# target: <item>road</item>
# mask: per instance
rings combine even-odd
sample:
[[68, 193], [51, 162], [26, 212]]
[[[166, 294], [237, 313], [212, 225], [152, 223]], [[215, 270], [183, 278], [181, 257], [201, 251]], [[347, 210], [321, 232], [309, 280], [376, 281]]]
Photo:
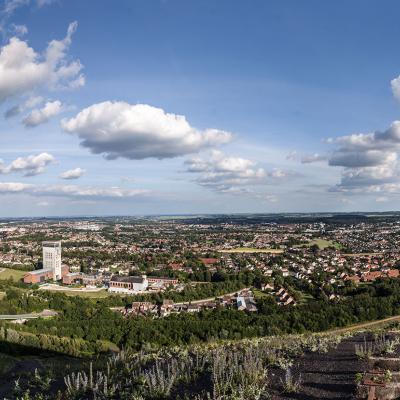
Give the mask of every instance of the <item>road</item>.
[[48, 310], [43, 310], [42, 312], [38, 313], [21, 314], [11, 315], [0, 315], [0, 320], [17, 320], [32, 319], [36, 319], [42, 317], [52, 317], [57, 315], [58, 314], [56, 311]]

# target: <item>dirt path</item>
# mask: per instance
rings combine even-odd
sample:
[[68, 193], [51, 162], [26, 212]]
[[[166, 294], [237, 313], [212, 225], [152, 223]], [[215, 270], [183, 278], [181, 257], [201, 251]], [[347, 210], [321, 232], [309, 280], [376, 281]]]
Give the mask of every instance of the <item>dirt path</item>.
[[15, 320], [32, 319], [36, 319], [42, 317], [53, 317], [59, 314], [55, 311], [51, 310], [44, 310], [38, 313], [17, 314], [12, 315], [8, 315], [4, 314], [0, 315], [0, 320]]
[[400, 315], [396, 316], [390, 317], [384, 319], [367, 322], [349, 326], [348, 327], [340, 328], [336, 328], [329, 331], [327, 332], [332, 333], [343, 333], [356, 330], [361, 330], [369, 328], [376, 326], [378, 326], [381, 324], [385, 324], [389, 322], [393, 322], [400, 321]]

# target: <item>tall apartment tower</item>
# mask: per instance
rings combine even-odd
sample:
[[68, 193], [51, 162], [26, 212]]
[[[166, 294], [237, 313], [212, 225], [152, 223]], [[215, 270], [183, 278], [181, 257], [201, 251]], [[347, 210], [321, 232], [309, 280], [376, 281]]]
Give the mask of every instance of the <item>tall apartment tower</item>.
[[43, 269], [51, 269], [53, 272], [53, 279], [58, 280], [62, 279], [61, 266], [61, 241], [47, 241], [42, 243], [43, 251]]

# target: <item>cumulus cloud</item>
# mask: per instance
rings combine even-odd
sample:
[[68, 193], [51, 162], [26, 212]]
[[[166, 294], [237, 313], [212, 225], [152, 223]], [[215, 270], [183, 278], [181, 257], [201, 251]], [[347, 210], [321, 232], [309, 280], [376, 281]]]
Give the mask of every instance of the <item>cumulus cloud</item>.
[[330, 139], [326, 142], [336, 146], [329, 158], [329, 165], [343, 167], [341, 181], [335, 190], [340, 190], [358, 192], [368, 192], [377, 190], [385, 190], [389, 188], [388, 184], [392, 184], [400, 181], [400, 169], [398, 157], [400, 150], [400, 121], [394, 121], [388, 129], [384, 131], [378, 131], [370, 133], [361, 133], [343, 136], [334, 139]]
[[263, 184], [292, 176], [291, 172], [278, 169], [268, 172], [261, 168], [253, 161], [239, 157], [226, 156], [222, 152], [214, 150], [208, 159], [196, 157], [185, 161], [186, 171], [192, 173], [197, 173], [198, 175], [195, 182], [202, 186], [209, 188], [218, 192], [229, 193], [248, 193], [249, 189], [246, 187]]
[[47, 166], [55, 161], [54, 157], [50, 154], [46, 153], [42, 153], [37, 155], [30, 155], [26, 157], [20, 157], [11, 162], [9, 165], [5, 165], [4, 163], [0, 161], [0, 174], [7, 174], [17, 172], [21, 172], [25, 176], [34, 176], [45, 172]]
[[122, 189], [118, 187], [103, 188], [72, 185], [35, 185], [17, 182], [0, 182], [0, 194], [28, 194], [34, 196], [63, 197], [77, 199], [94, 199], [98, 200], [107, 199], [129, 199], [143, 197], [151, 193], [147, 190], [143, 189]]
[[143, 104], [134, 105], [120, 101], [107, 101], [89, 106], [78, 113], [75, 117], [63, 120], [61, 124], [63, 129], [68, 133], [75, 134], [81, 139], [81, 145], [90, 149], [93, 154], [104, 154], [107, 159], [125, 158], [130, 159], [137, 159], [154, 158], [161, 159], [175, 157], [197, 152], [204, 149], [229, 142], [232, 137], [231, 133], [216, 129], [199, 130], [191, 126], [184, 116], [166, 112], [162, 109]]
[[6, 45], [1, 48], [0, 53], [0, 101], [3, 101], [14, 96], [30, 92], [36, 89], [45, 87], [47, 88], [74, 87], [84, 83], [84, 77], [81, 71], [83, 67], [79, 60], [67, 61], [67, 52], [72, 40], [72, 36], [77, 28], [77, 23], [74, 22], [69, 25], [66, 37], [61, 40], [52, 40], [48, 45], [44, 53], [39, 54], [24, 41], [16, 37], [12, 37]]
[[59, 114], [63, 111], [63, 107], [62, 103], [58, 100], [51, 102], [47, 102], [42, 108], [33, 110], [22, 120], [23, 124], [27, 127], [33, 127], [37, 126], [46, 122], [51, 118]]
[[43, 103], [44, 99], [40, 96], [32, 96], [20, 104], [15, 105], [11, 107], [5, 111], [4, 116], [6, 119], [14, 117], [20, 114], [26, 110], [37, 106]]
[[64, 172], [60, 175], [60, 178], [68, 180], [71, 180], [80, 178], [86, 171], [83, 169], [79, 167], [76, 167], [78, 168], [68, 170]]

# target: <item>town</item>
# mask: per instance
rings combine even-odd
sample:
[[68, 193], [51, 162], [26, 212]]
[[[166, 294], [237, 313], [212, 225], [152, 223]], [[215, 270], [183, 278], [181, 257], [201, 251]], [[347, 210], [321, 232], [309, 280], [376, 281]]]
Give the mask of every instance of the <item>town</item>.
[[[162, 293], [162, 302], [134, 301], [127, 307], [119, 310], [126, 316], [143, 314], [163, 316], [178, 312], [193, 312], [220, 307], [233, 307], [239, 310], [256, 311], [258, 297], [268, 297], [283, 307], [306, 303], [311, 299], [324, 297], [331, 301], [340, 301], [344, 288], [350, 285], [367, 284], [381, 278], [395, 278], [399, 277], [400, 251], [398, 237], [400, 230], [400, 219], [394, 217], [381, 220], [358, 218], [349, 222], [331, 221], [327, 218], [317, 221], [276, 221], [263, 220], [255, 222], [241, 219], [220, 222], [212, 219], [136, 218], [64, 220], [51, 221], [29, 220], [2, 222], [0, 226], [0, 276], [21, 280], [28, 286], [36, 285], [40, 290], [57, 291], [79, 295], [122, 295], [143, 296]], [[173, 295], [201, 288], [201, 285], [217, 283], [232, 275], [253, 274], [256, 278], [251, 286], [244, 282], [234, 291], [192, 301], [173, 301]]]

